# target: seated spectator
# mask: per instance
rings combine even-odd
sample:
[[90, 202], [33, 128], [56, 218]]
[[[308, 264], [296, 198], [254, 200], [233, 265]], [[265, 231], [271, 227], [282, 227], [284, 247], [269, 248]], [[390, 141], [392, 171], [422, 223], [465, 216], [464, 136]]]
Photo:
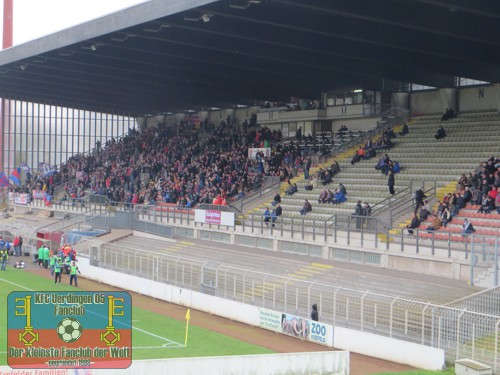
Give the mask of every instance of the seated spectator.
[[383, 156], [381, 157], [380, 157], [376, 165], [375, 164], [375, 169], [384, 172], [385, 170], [385, 165], [386, 165], [385, 161], [385, 157]]
[[341, 189], [337, 189], [335, 193], [334, 192], [334, 197], [332, 201], [333, 204], [339, 204], [345, 202], [347, 199]]
[[304, 185], [304, 189], [307, 191], [311, 191], [313, 190], [315, 186], [316, 178], [310, 178], [307, 183]]
[[398, 135], [404, 136], [409, 133], [409, 128], [406, 122], [403, 125], [402, 131], [398, 133], [400, 134]]
[[341, 126], [338, 131], [338, 134], [341, 135], [342, 135], [348, 132], [348, 127], [345, 125], [341, 125]]
[[426, 208], [422, 207], [421, 211], [420, 209], [419, 219], [422, 221], [423, 221], [427, 220], [430, 215], [431, 215], [431, 211], [427, 210]]
[[321, 204], [327, 203], [328, 196], [328, 192], [327, 189], [323, 189], [320, 194], [318, 199], [318, 203]]
[[306, 215], [307, 213], [312, 211], [312, 207], [308, 200], [306, 199], [304, 202], [303, 208], [300, 210], [300, 214], [302, 215]]
[[347, 195], [347, 192], [345, 187], [341, 182], [338, 187], [338, 190], [342, 192], [344, 194], [342, 195]]
[[275, 210], [276, 218], [280, 217], [282, 214], [282, 206], [281, 208], [280, 204], [277, 204], [275, 208]]
[[326, 171], [326, 172], [322, 180], [322, 184], [325, 185], [326, 185], [332, 182], [332, 177], [330, 171]]
[[439, 127], [435, 135], [435, 139], [441, 139], [445, 137], [446, 136], [446, 132], [443, 126], [439, 126]]
[[365, 160], [369, 160], [375, 157], [376, 155], [376, 151], [373, 147], [369, 147], [371, 148], [366, 149], [364, 158]]
[[394, 161], [392, 167], [392, 172], [395, 173], [399, 173], [401, 170], [401, 168], [398, 162], [396, 161]]
[[289, 186], [284, 195], [291, 196], [298, 191], [298, 189], [296, 183], [294, 183]]
[[463, 226], [462, 236], [464, 236], [472, 233], [475, 232], [475, 229], [470, 221], [466, 218], [464, 221]]
[[453, 217], [448, 207], [444, 207], [444, 209], [441, 213], [440, 217], [442, 221], [444, 227], [446, 228], [448, 223], [451, 222]]
[[332, 202], [334, 198], [334, 194], [329, 188], [327, 191], [327, 196], [326, 203], [332, 203]]
[[276, 206], [276, 204], [281, 203], [281, 197], [279, 193], [278, 191], [274, 197], [272, 204], [272, 206]]
[[241, 199], [245, 197], [245, 192], [242, 190], [240, 190], [236, 198], [236, 200], [237, 200]]
[[406, 227], [408, 230], [408, 234], [413, 236], [414, 232], [412, 229], [415, 229], [419, 227], [421, 223], [421, 221], [418, 217], [416, 213], [414, 212], [410, 223]]
[[483, 198], [482, 203], [478, 211], [476, 212], [481, 213], [490, 214], [492, 209], [494, 208], [493, 203], [493, 201], [489, 195], [484, 195]]
[[431, 221], [430, 225], [425, 229], [430, 232], [437, 230], [442, 226], [442, 222], [440, 218], [437, 215], [433, 214], [431, 216]]
[[332, 164], [330, 170], [330, 171], [333, 177], [334, 176], [340, 172], [340, 167], [337, 161], [335, 160]]
[[268, 225], [268, 224], [271, 218], [271, 213], [268, 207], [266, 207], [266, 211], [265, 209], [263, 216], [264, 216], [264, 222], [267, 227]]
[[445, 121], [454, 117], [455, 117], [454, 110], [451, 108], [447, 108], [445, 112], [442, 116], [441, 121]]
[[472, 198], [472, 192], [470, 190], [469, 186], [465, 186], [465, 189], [463, 195], [463, 199], [466, 205], [471, 202]]

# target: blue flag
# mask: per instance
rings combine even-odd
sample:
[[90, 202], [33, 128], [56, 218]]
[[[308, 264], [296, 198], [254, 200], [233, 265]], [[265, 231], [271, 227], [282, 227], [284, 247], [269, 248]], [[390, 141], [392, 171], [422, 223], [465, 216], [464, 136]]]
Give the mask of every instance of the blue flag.
[[7, 177], [4, 172], [0, 172], [0, 187], [7, 186], [9, 185], [9, 182]]
[[11, 174], [9, 178], [15, 185], [20, 185], [20, 168], [16, 168]]

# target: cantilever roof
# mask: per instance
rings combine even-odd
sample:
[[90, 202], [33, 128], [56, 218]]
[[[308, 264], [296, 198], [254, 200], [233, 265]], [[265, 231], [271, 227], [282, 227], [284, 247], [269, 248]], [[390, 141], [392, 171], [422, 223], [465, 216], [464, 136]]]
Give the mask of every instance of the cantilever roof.
[[0, 95], [77, 108], [142, 115], [214, 107], [228, 107], [235, 104], [252, 104], [258, 100], [285, 100], [291, 96], [316, 97], [323, 91], [348, 88], [384, 89], [397, 90], [405, 87], [400, 82], [411, 82], [438, 87], [453, 87], [453, 77], [458, 76], [493, 82], [500, 82], [500, 2], [490, 0], [297, 0], [152, 0], [119, 12], [0, 52]]

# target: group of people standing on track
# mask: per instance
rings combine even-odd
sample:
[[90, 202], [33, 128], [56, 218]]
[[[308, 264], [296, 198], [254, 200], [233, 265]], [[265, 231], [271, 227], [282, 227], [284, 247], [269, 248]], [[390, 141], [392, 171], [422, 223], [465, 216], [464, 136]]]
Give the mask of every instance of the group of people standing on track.
[[57, 253], [49, 249], [48, 245], [43, 245], [37, 250], [36, 259], [40, 268], [50, 269], [51, 276], [54, 276], [54, 284], [61, 284], [62, 274], [65, 273], [70, 276], [70, 285], [72, 286], [74, 282], [76, 288], [78, 284], [77, 274], [81, 274], [76, 263], [76, 251], [68, 245], [62, 246], [60, 251]]

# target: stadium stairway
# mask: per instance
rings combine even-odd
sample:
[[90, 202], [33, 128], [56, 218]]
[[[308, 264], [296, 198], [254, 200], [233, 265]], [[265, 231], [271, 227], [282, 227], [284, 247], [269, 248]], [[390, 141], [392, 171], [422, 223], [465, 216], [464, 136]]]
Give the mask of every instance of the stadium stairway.
[[[440, 116], [424, 116], [414, 119], [410, 123], [410, 131], [413, 136], [403, 139], [398, 139], [398, 143], [405, 146], [406, 153], [391, 153], [392, 157], [401, 162], [402, 166], [413, 171], [421, 169], [421, 164], [426, 164], [431, 178], [443, 180], [448, 179], [449, 183], [443, 184], [440, 180], [433, 201], [435, 203], [443, 198], [445, 194], [455, 192], [457, 188], [457, 182], [462, 174], [466, 175], [497, 152], [497, 148], [500, 141], [500, 115], [496, 112], [478, 112], [474, 113], [464, 113], [453, 119], [445, 122], [440, 122]], [[461, 235], [463, 221], [465, 217], [471, 221], [476, 229], [475, 234], [486, 236], [491, 238], [475, 237], [474, 241], [478, 246], [482, 243], [486, 246], [492, 245], [495, 241], [495, 237], [500, 235], [500, 216], [495, 211], [488, 215], [477, 213], [478, 207], [468, 205], [448, 224], [447, 229], [443, 227], [433, 233], [419, 232], [419, 239], [433, 239], [435, 247], [460, 249], [464, 250], [471, 241], [470, 237]], [[404, 242], [408, 244], [415, 243], [415, 238], [405, 235], [401, 236], [401, 230], [410, 222], [412, 211], [411, 209], [397, 220], [393, 230], [389, 232], [391, 242]], [[443, 125], [447, 131], [447, 135], [444, 139], [438, 140], [433, 139], [434, 132], [439, 125]], [[424, 221], [418, 229], [424, 229], [430, 224]], [[432, 144], [434, 149], [429, 149], [425, 144]], [[418, 153], [426, 156], [418, 158]], [[436, 143], [440, 144], [436, 151]]]
[[[339, 163], [341, 171], [326, 188], [335, 190], [341, 182], [347, 189], [347, 202], [338, 205], [318, 204], [317, 199], [323, 187], [320, 182], [312, 191], [304, 191], [305, 182], [302, 173], [291, 182], [297, 183], [299, 191], [292, 196], [285, 196], [286, 184], [281, 185], [283, 215], [282, 220], [285, 225], [292, 219], [298, 220], [303, 218], [309, 221], [327, 221], [335, 215], [346, 216], [353, 213], [358, 200], [367, 201], [372, 207], [390, 196], [387, 184], [387, 177], [373, 168], [381, 154], [387, 153], [392, 160], [398, 161], [401, 167], [401, 172], [395, 175], [395, 192], [407, 191], [407, 199], [419, 185], [436, 186], [436, 196], [441, 197], [448, 192], [453, 192], [461, 175], [474, 169], [481, 162], [491, 156], [500, 141], [500, 114], [492, 112], [470, 114], [466, 113], [445, 122], [440, 121], [441, 115], [422, 116], [412, 119], [409, 123], [410, 133], [403, 137], [399, 136], [393, 140], [394, 146], [390, 151], [378, 151], [378, 157], [351, 165], [351, 159], [359, 145], [354, 146], [311, 170], [309, 175], [314, 176], [320, 168], [328, 167], [335, 159]], [[299, 212], [306, 198], [313, 205], [313, 211], [302, 217]], [[444, 139], [436, 140], [434, 136], [439, 125], [446, 127], [447, 135]], [[406, 225], [405, 221], [409, 218], [411, 211], [394, 221], [393, 228]], [[254, 209], [251, 213], [261, 216], [266, 206], [270, 206], [271, 200]], [[396, 127], [395, 132], [399, 131], [400, 127]]]

